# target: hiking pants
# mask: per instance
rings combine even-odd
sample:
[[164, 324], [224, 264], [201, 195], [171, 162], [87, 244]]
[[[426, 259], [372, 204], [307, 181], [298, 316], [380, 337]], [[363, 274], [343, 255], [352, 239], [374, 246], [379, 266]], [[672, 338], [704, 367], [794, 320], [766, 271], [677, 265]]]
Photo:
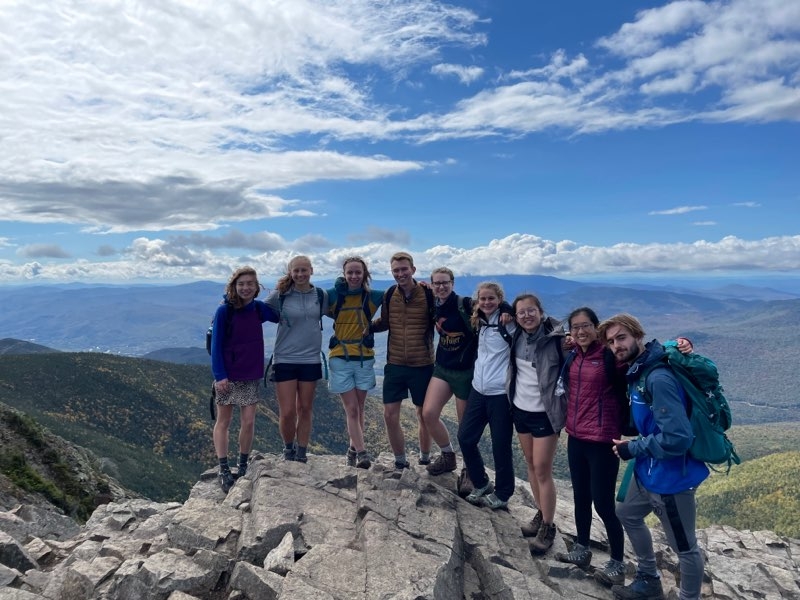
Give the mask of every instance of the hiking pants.
[[614, 455], [612, 443], [582, 440], [569, 436], [567, 452], [573, 492], [575, 521], [577, 533], [577, 542], [589, 547], [592, 518], [592, 504], [605, 525], [610, 549], [610, 557], [621, 562], [624, 558], [624, 535], [623, 528], [615, 512], [615, 489], [619, 466], [619, 459]]
[[644, 521], [645, 517], [651, 512], [655, 513], [661, 523], [669, 545], [678, 555], [680, 574], [680, 600], [695, 600], [700, 598], [704, 566], [704, 560], [696, 539], [696, 505], [694, 488], [674, 494], [660, 494], [648, 492], [634, 475], [624, 501], [617, 504], [616, 512], [630, 540], [637, 557], [639, 571], [652, 576], [659, 576], [657, 569], [651, 533]]
[[513, 428], [510, 405], [506, 394], [484, 396], [472, 388], [469, 395], [465, 412], [458, 431], [458, 440], [465, 465], [475, 488], [484, 487], [489, 481], [478, 445], [488, 423], [490, 430], [495, 472], [495, 494], [500, 500], [507, 501], [514, 493], [515, 481], [512, 450]]

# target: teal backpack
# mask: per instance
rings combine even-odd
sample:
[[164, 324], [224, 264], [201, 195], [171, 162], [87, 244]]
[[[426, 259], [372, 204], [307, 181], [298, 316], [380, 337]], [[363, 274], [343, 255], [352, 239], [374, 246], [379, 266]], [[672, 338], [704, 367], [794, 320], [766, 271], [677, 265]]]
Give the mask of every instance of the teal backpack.
[[725, 433], [732, 425], [732, 413], [719, 380], [718, 368], [712, 360], [698, 353], [683, 354], [678, 350], [676, 342], [667, 342], [663, 346], [666, 355], [663, 363], [654, 365], [644, 371], [640, 376], [637, 388], [648, 403], [652, 403], [652, 399], [646, 390], [645, 381], [647, 375], [655, 368], [665, 367], [670, 368], [683, 388], [687, 402], [686, 407], [695, 438], [688, 452], [692, 457], [706, 463], [714, 470], [714, 465], [727, 465], [727, 473], [733, 464], [740, 464], [740, 459], [732, 443]]

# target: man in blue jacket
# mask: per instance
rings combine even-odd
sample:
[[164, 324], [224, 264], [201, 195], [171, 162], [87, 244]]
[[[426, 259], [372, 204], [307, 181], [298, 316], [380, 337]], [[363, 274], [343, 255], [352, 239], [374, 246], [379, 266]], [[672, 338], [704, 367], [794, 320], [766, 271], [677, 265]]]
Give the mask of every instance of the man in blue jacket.
[[[706, 465], [687, 454], [695, 436], [686, 411], [686, 396], [675, 376], [663, 361], [664, 353], [662, 346], [655, 340], [644, 344], [645, 332], [637, 319], [627, 314], [619, 314], [601, 323], [598, 329], [600, 338], [608, 344], [619, 362], [629, 364], [627, 376], [633, 419], [641, 435], [637, 440], [613, 440], [615, 453], [623, 460], [635, 459], [634, 474], [623, 502], [617, 504], [616, 512], [630, 540], [637, 557], [637, 573], [630, 586], [613, 585], [612, 591], [619, 600], [660, 600], [664, 597], [650, 530], [643, 519], [653, 511], [661, 522], [668, 543], [678, 556], [680, 573], [680, 600], [700, 599], [704, 565], [703, 556], [696, 539], [696, 488], [710, 474]], [[638, 384], [642, 373], [647, 373], [643, 387]]]

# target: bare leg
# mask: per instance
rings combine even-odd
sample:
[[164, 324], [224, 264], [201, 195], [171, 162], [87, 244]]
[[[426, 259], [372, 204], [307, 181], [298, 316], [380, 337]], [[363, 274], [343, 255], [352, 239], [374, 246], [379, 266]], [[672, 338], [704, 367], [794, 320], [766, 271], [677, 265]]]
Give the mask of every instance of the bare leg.
[[290, 380], [276, 383], [276, 393], [279, 406], [279, 426], [280, 434], [285, 444], [289, 444], [295, 441], [297, 430], [297, 394], [298, 380]]
[[218, 405], [216, 406], [217, 416], [213, 431], [213, 438], [216, 454], [218, 458], [227, 458], [229, 447], [229, 429], [232, 418], [233, 410], [233, 405]]
[[360, 390], [354, 389], [341, 394], [342, 401], [346, 416], [346, 422], [351, 446], [357, 451], [364, 451], [363, 426], [363, 402], [359, 395]]
[[557, 448], [558, 436], [554, 434], [543, 438], [531, 438], [532, 442], [531, 446], [533, 458], [532, 462], [538, 489], [537, 503], [540, 509], [545, 523], [552, 523], [555, 515], [556, 499], [556, 489], [553, 479], [552, 472], [554, 456]]
[[400, 413], [402, 401], [398, 401], [390, 404], [384, 404], [384, 420], [387, 432], [387, 436], [392, 450], [395, 455], [405, 454], [405, 449], [404, 436], [400, 422]]
[[297, 401], [297, 424], [296, 429], [298, 446], [307, 447], [309, 442], [312, 425], [312, 408], [315, 397], [316, 385], [316, 381], [311, 382], [302, 381], [298, 382]]
[[255, 417], [256, 416], [257, 404], [242, 406], [240, 410], [239, 450], [241, 454], [249, 454], [251, 449], [254, 435]]
[[430, 435], [440, 448], [450, 444], [450, 438], [446, 427], [441, 419], [441, 414], [444, 407], [452, 395], [452, 392], [449, 384], [441, 379], [435, 377], [430, 379], [422, 409], [422, 418], [427, 429]]
[[415, 406], [418, 420], [419, 440], [419, 444], [420, 452], [430, 453], [432, 442], [431, 436], [426, 425], [422, 415], [423, 407]]

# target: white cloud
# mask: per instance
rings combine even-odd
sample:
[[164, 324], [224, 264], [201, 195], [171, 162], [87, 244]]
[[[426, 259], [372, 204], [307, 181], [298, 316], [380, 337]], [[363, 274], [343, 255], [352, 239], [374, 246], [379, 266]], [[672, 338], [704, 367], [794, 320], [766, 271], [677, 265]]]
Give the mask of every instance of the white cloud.
[[717, 221], [708, 220], [706, 221], [697, 221], [692, 223], [693, 226], [713, 226], [717, 225]]
[[441, 63], [431, 66], [431, 73], [440, 76], [455, 76], [463, 84], [468, 85], [479, 79], [483, 74], [484, 70], [476, 66], [469, 66]]
[[707, 210], [708, 206], [681, 206], [670, 209], [655, 211], [651, 211], [647, 214], [652, 215], [669, 215], [684, 214], [697, 211]]
[[[666, 256], [674, 272], [734, 272], [754, 270], [769, 272], [796, 271], [800, 258], [800, 236], [771, 237], [759, 240], [743, 240], [730, 235], [715, 242], [702, 240], [691, 243], [659, 244], [621, 243], [606, 247], [583, 245], [567, 240], [554, 241], [528, 234], [514, 234], [484, 245], [468, 248], [437, 246], [426, 249], [410, 249], [420, 276], [426, 276], [435, 267], [447, 265], [460, 275], [541, 274], [565, 277], [585, 275], [664, 272]], [[0, 282], [41, 281], [70, 281], [105, 282], [191, 280], [202, 279], [225, 280], [235, 267], [245, 263], [254, 266], [265, 282], [279, 277], [292, 256], [298, 254], [298, 248], [279, 249], [244, 256], [178, 246], [166, 240], [137, 238], [118, 260], [95, 263], [84, 261], [46, 264], [31, 262], [21, 265], [0, 264]], [[314, 248], [303, 252], [311, 257], [317, 278], [330, 278], [339, 274], [343, 257], [359, 254], [367, 260], [373, 276], [390, 279], [389, 257], [399, 248], [394, 242], [374, 243], [344, 248]]]
[[761, 204], [757, 202], [751, 201], [747, 201], [749, 202], [737, 202], [732, 204], [732, 206], [750, 208], [756, 208], [761, 207]]

